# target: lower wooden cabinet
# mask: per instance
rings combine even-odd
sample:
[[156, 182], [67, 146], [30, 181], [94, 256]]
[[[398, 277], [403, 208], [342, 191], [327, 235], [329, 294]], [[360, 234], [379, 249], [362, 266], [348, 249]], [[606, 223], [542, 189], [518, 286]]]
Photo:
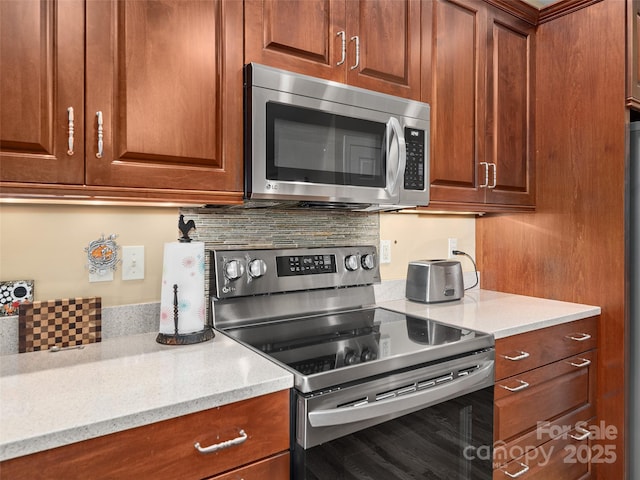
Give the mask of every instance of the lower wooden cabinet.
[[[289, 391], [278, 392], [152, 424], [13, 459], [0, 463], [0, 478], [5, 479], [108, 479], [194, 479], [211, 478], [230, 480], [236, 478], [282, 480], [289, 479], [288, 453], [289, 445]], [[202, 454], [195, 448], [196, 444], [214, 451]]]
[[496, 342], [496, 372], [494, 418], [494, 479], [519, 478], [525, 479], [536, 478], [570, 480], [589, 478], [593, 462], [592, 457], [598, 450], [592, 447], [593, 427], [596, 422], [596, 408], [597, 324], [599, 316], [581, 320], [501, 339]]
[[246, 467], [242, 467], [232, 471], [211, 478], [208, 480], [263, 480], [267, 479], [280, 480], [290, 480], [290, 457], [289, 453], [283, 453], [273, 457], [257, 462]]
[[591, 467], [590, 458], [592, 450], [591, 442], [582, 430], [572, 430], [530, 452], [524, 457], [510, 462], [494, 470], [493, 480], [503, 480], [516, 478], [527, 479], [561, 480], [586, 479], [591, 477]]

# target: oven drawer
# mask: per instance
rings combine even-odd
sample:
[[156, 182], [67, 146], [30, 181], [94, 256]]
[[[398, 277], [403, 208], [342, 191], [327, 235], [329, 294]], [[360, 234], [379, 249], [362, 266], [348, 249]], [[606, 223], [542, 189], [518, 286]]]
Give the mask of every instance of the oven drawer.
[[597, 325], [599, 316], [589, 318], [537, 330], [496, 340], [496, 381], [557, 361], [564, 358], [570, 357], [597, 347]]
[[[516, 478], [523, 480], [541, 479], [548, 480], [585, 480], [591, 477], [591, 463], [600, 450], [600, 445], [593, 445], [589, 437], [585, 437], [587, 432], [579, 429], [570, 431], [559, 437], [544, 444], [522, 456], [493, 471], [493, 480], [509, 480]], [[615, 461], [615, 457], [611, 457], [612, 451], [601, 455], [600, 461], [607, 461], [606, 455]]]
[[[0, 465], [0, 476], [4, 479], [59, 478], [110, 478], [199, 479], [211, 476], [243, 466], [289, 449], [289, 390], [278, 392], [112, 434], [6, 461]], [[247, 439], [209, 454], [199, 453], [194, 446], [197, 441], [204, 447], [243, 437], [242, 429]]]
[[497, 381], [495, 387], [495, 416], [494, 420], [495, 438], [506, 443], [515, 438], [536, 430], [540, 422], [546, 422], [578, 409], [585, 409], [589, 418], [595, 414], [595, 366], [596, 354], [594, 350], [511, 377]]

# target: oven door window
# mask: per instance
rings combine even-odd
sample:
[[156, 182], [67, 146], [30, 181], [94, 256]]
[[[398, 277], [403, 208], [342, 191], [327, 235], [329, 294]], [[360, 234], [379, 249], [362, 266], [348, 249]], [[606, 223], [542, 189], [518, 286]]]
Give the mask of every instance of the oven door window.
[[271, 180], [371, 187], [386, 187], [385, 123], [376, 122], [338, 115], [312, 109], [271, 102], [266, 104], [267, 132], [267, 178]]
[[305, 450], [297, 444], [294, 448], [294, 478], [308, 480], [413, 480], [417, 479], [450, 480], [488, 480], [492, 479], [493, 387], [489, 387], [356, 432]]

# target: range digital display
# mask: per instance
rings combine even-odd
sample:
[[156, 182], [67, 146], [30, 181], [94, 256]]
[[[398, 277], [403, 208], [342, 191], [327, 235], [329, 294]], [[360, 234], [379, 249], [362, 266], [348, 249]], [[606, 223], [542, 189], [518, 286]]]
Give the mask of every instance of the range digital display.
[[278, 277], [304, 275], [309, 275], [331, 273], [336, 273], [336, 264], [335, 255], [331, 254], [310, 255], [288, 256], [276, 257], [277, 273]]

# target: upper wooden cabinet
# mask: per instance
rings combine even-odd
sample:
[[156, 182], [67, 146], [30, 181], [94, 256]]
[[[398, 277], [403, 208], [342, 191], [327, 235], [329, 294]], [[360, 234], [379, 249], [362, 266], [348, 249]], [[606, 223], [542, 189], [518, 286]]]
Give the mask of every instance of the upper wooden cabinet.
[[471, 0], [434, 0], [423, 3], [422, 22], [425, 27], [423, 41], [423, 63], [432, 74], [431, 78], [423, 78], [423, 99], [432, 105], [431, 200], [435, 208], [460, 208], [484, 211], [518, 208], [531, 209], [535, 203], [533, 141], [533, 89], [535, 49], [534, 27], [484, 3]]
[[[3, 193], [21, 193], [23, 188], [44, 194], [71, 193], [123, 198], [169, 199], [210, 203], [242, 200], [242, 46], [236, 37], [242, 28], [242, 3], [219, 0], [157, 1], [30, 1], [2, 2], [1, 81], [1, 156], [0, 177]], [[73, 108], [73, 124], [68, 114]]]
[[82, 184], [84, 180], [84, 130], [83, 119], [84, 89], [84, 10], [82, 0], [68, 0], [64, 5], [52, 2], [22, 1], [1, 1], [0, 7], [0, 181]]
[[304, 74], [336, 81], [390, 94], [415, 99], [420, 99], [420, 48], [421, 36], [420, 13], [421, 5], [419, 0], [292, 0], [245, 0], [245, 63], [254, 62]]
[[640, 37], [639, 33], [640, 27], [640, 0], [627, 0], [627, 29], [626, 33], [627, 37], [626, 41], [627, 43], [627, 83], [626, 88], [627, 106], [628, 106], [640, 111]]

